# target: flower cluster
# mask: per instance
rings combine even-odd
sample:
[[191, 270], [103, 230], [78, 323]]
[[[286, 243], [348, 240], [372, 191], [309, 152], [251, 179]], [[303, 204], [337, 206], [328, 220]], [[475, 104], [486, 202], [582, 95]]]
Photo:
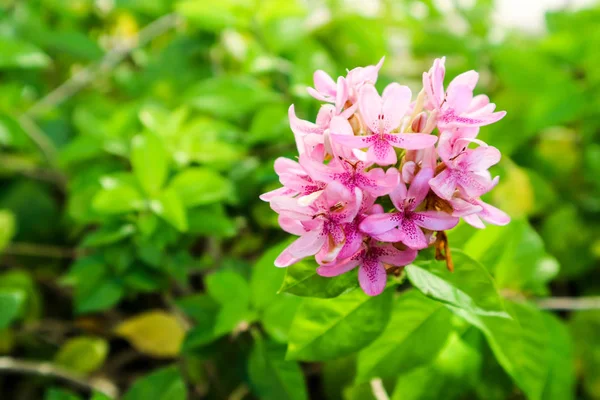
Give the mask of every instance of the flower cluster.
[[355, 68], [335, 81], [323, 71], [314, 72], [314, 88], [308, 88], [309, 94], [323, 102], [315, 123], [299, 119], [292, 104], [289, 110], [290, 125], [295, 137], [299, 154], [297, 161], [285, 158], [277, 159], [274, 166], [283, 187], [261, 195], [279, 215], [280, 228], [299, 237], [279, 255], [275, 262], [278, 267], [289, 266], [308, 256], [314, 256], [319, 265], [317, 274], [331, 278], [357, 267], [360, 286], [369, 295], [379, 295], [386, 286], [387, 269], [412, 263], [419, 251], [435, 243], [444, 232], [457, 224], [460, 217], [473, 226], [483, 228], [485, 222], [497, 225], [507, 224], [510, 218], [502, 211], [482, 201], [480, 197], [491, 190], [498, 182], [498, 177], [492, 178], [488, 168], [499, 162], [501, 155], [497, 149], [476, 138], [480, 127], [500, 120], [506, 112], [495, 112], [495, 105], [484, 95], [472, 95], [478, 79], [477, 71], [468, 71], [458, 76], [444, 89], [445, 62], [443, 58], [435, 60], [433, 67], [423, 75], [423, 89], [413, 102], [410, 88], [396, 83], [389, 84], [380, 95], [374, 85], [383, 61], [373, 66]]

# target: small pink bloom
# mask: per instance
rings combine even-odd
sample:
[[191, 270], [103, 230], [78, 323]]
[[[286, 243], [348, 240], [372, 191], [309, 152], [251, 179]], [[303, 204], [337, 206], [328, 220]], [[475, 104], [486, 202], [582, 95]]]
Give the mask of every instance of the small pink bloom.
[[[432, 190], [440, 197], [447, 200], [452, 199], [457, 188], [466, 198], [477, 198], [491, 190], [498, 183], [498, 177], [492, 179], [490, 174], [488, 168], [498, 163], [501, 157], [499, 150], [482, 142], [475, 139], [458, 139], [451, 150], [446, 149], [443, 138], [442, 137], [438, 151], [440, 156], [446, 167], [443, 171], [429, 181]], [[469, 149], [466, 147], [470, 142], [476, 142], [483, 145], [475, 149]]]
[[[345, 243], [344, 225], [352, 221], [355, 217], [362, 201], [362, 192], [349, 193], [338, 184], [334, 182], [327, 186], [323, 194], [308, 206], [301, 206], [296, 199], [285, 197], [277, 197], [271, 200], [271, 208], [282, 216], [294, 232], [301, 233], [300, 237], [284, 250], [276, 260], [275, 265], [279, 267], [286, 267], [308, 256], [320, 253], [319, 258], [325, 261], [331, 261], [335, 258]], [[297, 224], [290, 222], [290, 220], [297, 220], [302, 226], [304, 233], [299, 229]]]
[[363, 119], [371, 134], [366, 136], [353, 136], [332, 134], [331, 136], [334, 141], [351, 148], [356, 149], [368, 147], [367, 160], [382, 165], [391, 165], [396, 163], [397, 159], [394, 147], [402, 148], [411, 150], [420, 149], [432, 146], [437, 140], [436, 136], [414, 133], [409, 134], [392, 132], [399, 127], [410, 102], [411, 92], [408, 87], [392, 83], [386, 87], [381, 98], [373, 85], [366, 85], [361, 89], [359, 99], [359, 108]]
[[452, 229], [458, 222], [458, 218], [439, 211], [414, 211], [425, 198], [430, 189], [428, 183], [434, 172], [430, 169], [422, 169], [413, 179], [409, 189], [402, 183], [389, 195], [396, 209], [395, 212], [368, 216], [359, 226], [362, 230], [377, 239], [388, 242], [402, 242], [407, 246], [414, 249], [421, 249], [428, 246], [428, 242], [421, 228], [437, 231]]
[[506, 115], [506, 111], [494, 112], [495, 104], [489, 102], [489, 98], [484, 95], [473, 96], [473, 92], [478, 80], [478, 73], [474, 71], [468, 71], [454, 78], [448, 86], [448, 90], [444, 92], [445, 58], [435, 60], [429, 73], [423, 73], [423, 85], [427, 94], [426, 110], [438, 112], [438, 128], [443, 129], [450, 125], [469, 126], [483, 126], [496, 122]]
[[278, 175], [283, 187], [261, 195], [260, 199], [264, 201], [270, 201], [277, 197], [284, 196], [293, 197], [297, 196], [304, 197], [312, 195], [325, 189], [326, 183], [313, 179], [306, 168], [302, 164], [290, 159], [279, 157], [275, 162], [274, 166], [275, 170]]
[[331, 277], [339, 275], [349, 271], [359, 266], [359, 271], [358, 275], [360, 286], [367, 295], [374, 296], [381, 294], [385, 288], [387, 279], [386, 269], [383, 263], [395, 266], [403, 266], [409, 264], [416, 258], [417, 252], [414, 250], [408, 249], [404, 251], [400, 251], [390, 244], [378, 244], [374, 241], [371, 241], [368, 246], [364, 243], [361, 249], [351, 257], [326, 266], [322, 266], [317, 269], [317, 273], [322, 276]]
[[374, 168], [367, 170], [372, 164], [356, 160], [352, 161], [340, 156], [327, 164], [308, 160], [304, 155], [300, 158], [309, 170], [312, 176], [319, 180], [327, 183], [337, 181], [350, 191], [358, 188], [376, 197], [388, 194], [399, 184], [399, 174], [397, 169], [393, 168], [388, 168], [386, 172], [381, 168]]

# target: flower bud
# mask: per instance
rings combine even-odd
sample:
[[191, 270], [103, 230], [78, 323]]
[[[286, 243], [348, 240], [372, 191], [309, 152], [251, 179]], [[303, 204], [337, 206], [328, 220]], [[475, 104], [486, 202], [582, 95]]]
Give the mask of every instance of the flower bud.
[[424, 132], [425, 128], [427, 124], [427, 114], [424, 112], [420, 112], [413, 120], [411, 126], [412, 132]]

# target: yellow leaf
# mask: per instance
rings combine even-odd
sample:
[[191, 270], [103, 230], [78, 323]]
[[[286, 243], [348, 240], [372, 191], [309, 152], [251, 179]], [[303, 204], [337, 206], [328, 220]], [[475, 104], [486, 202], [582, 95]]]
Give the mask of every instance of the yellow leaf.
[[185, 330], [176, 316], [160, 310], [155, 310], [140, 314], [125, 321], [116, 327], [115, 333], [129, 341], [134, 348], [143, 353], [158, 358], [168, 358], [178, 356], [183, 339], [185, 335]]

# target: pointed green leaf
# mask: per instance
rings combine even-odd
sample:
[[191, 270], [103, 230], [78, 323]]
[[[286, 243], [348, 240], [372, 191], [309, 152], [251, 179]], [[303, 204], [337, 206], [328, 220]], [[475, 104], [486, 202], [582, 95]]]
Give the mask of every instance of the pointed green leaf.
[[70, 370], [81, 373], [86, 374], [93, 372], [102, 366], [108, 353], [108, 344], [104, 339], [95, 337], [80, 336], [68, 340], [60, 349], [55, 358], [56, 364], [60, 365]]
[[151, 208], [155, 214], [163, 218], [167, 222], [173, 226], [179, 231], [184, 232], [188, 230], [188, 221], [185, 207], [176, 191], [170, 188], [160, 193], [157, 199], [151, 202]]
[[461, 308], [469, 312], [481, 315], [491, 315], [509, 318], [504, 309], [503, 301], [496, 288], [493, 279], [487, 270], [478, 262], [458, 250], [453, 250], [452, 254], [455, 268], [454, 272], [447, 271], [446, 262], [437, 260], [424, 261], [406, 266], [407, 277], [415, 287], [429, 297], [449, 305]]
[[393, 288], [389, 288], [381, 295], [372, 297], [367, 295], [361, 290], [356, 290], [332, 299], [305, 298], [297, 311], [290, 330], [287, 358], [309, 361], [327, 360], [350, 354], [362, 348], [374, 340], [383, 330], [388, 322], [391, 311]]
[[159, 400], [186, 400], [188, 397], [186, 391], [186, 387], [178, 367], [174, 366], [163, 368], [135, 381], [131, 388], [126, 393], [122, 399], [127, 400], [156, 399]]
[[356, 381], [365, 382], [376, 377], [392, 377], [432, 361], [443, 347], [452, 328], [451, 323], [451, 312], [441, 303], [429, 299], [417, 291], [413, 290], [404, 293], [394, 301], [392, 314], [389, 324], [379, 337], [359, 353]]
[[303, 297], [332, 298], [351, 291], [358, 287], [358, 278], [356, 269], [335, 277], [323, 277], [317, 274], [316, 270], [318, 266], [314, 260], [302, 260], [285, 269], [285, 276], [279, 292], [284, 292]]
[[285, 360], [285, 346], [262, 340], [256, 340], [250, 354], [248, 364], [248, 371], [253, 390], [257, 397], [264, 400], [304, 400], [308, 398], [304, 377], [301, 369], [297, 362]]
[[0, 289], [0, 329], [3, 329], [9, 326], [19, 315], [22, 306], [26, 298], [24, 291], [18, 290]]
[[164, 183], [167, 177], [168, 169], [168, 155], [160, 138], [153, 134], [148, 133], [143, 135], [138, 135], [133, 138], [131, 144], [131, 161], [134, 173], [137, 178], [140, 185], [148, 195], [152, 196], [158, 194]]
[[168, 186], [177, 192], [181, 200], [186, 207], [191, 207], [210, 204], [224, 200], [231, 196], [232, 189], [229, 181], [218, 173], [210, 169], [197, 167], [199, 168], [189, 168], [181, 172], [174, 177]]

